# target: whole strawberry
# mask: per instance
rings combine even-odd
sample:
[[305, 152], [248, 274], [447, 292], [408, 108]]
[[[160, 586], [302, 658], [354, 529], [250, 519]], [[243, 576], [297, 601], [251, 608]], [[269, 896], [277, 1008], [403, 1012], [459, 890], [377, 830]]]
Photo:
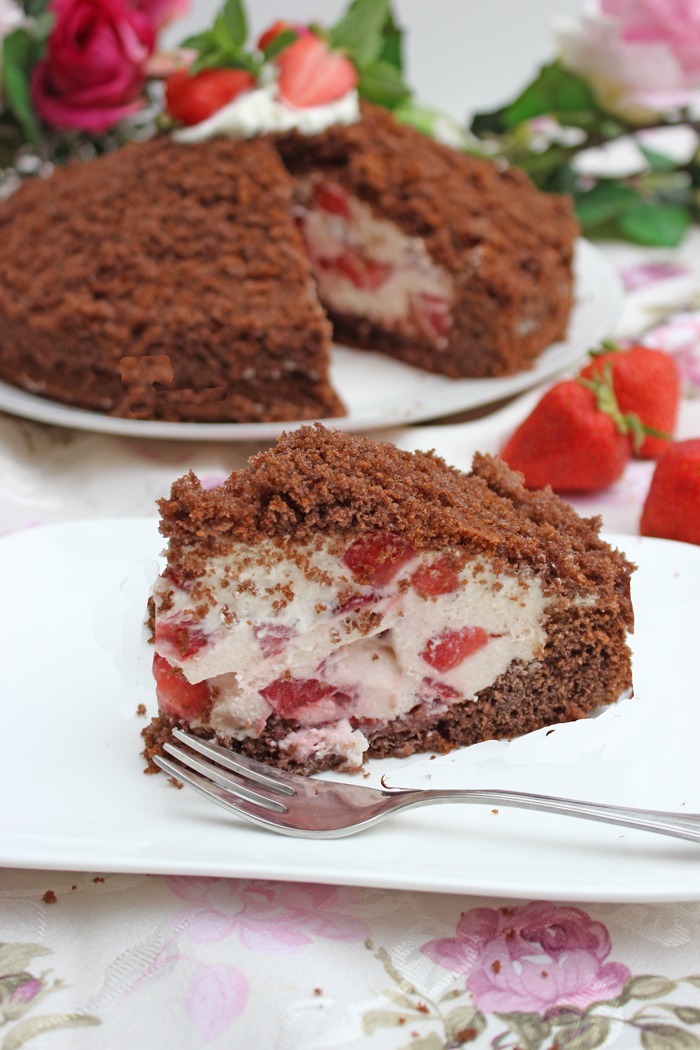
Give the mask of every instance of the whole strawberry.
[[211, 68], [192, 74], [187, 70], [178, 70], [167, 78], [165, 88], [165, 98], [167, 111], [172, 118], [186, 125], [194, 125], [202, 122], [233, 100], [240, 94], [252, 88], [255, 84], [254, 78], [247, 70], [226, 68]]
[[657, 463], [641, 516], [640, 531], [643, 535], [682, 541], [700, 545], [700, 438], [678, 442], [670, 446]]
[[556, 384], [545, 393], [531, 413], [515, 431], [503, 448], [501, 456], [512, 468], [523, 473], [528, 488], [542, 488], [548, 485], [559, 492], [593, 492], [607, 487], [621, 476], [631, 456], [631, 444], [627, 426], [619, 412], [611, 388], [606, 383], [586, 385], [579, 380], [565, 380]]
[[675, 429], [680, 399], [680, 379], [675, 360], [662, 350], [641, 345], [633, 345], [624, 350], [613, 349], [602, 353], [596, 353], [591, 362], [581, 373], [583, 377], [592, 379], [604, 376], [610, 370], [615, 394], [621, 413], [635, 413], [647, 429], [659, 434], [647, 433], [639, 446], [633, 446], [633, 456], [644, 459], [656, 459], [665, 451], [669, 444]]

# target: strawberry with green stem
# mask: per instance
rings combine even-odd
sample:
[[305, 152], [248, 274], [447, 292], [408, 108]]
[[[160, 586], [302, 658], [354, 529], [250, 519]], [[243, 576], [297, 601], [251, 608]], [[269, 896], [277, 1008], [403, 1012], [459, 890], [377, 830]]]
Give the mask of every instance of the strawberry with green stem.
[[644, 459], [657, 459], [668, 447], [675, 429], [680, 401], [680, 377], [674, 359], [661, 349], [635, 344], [623, 349], [616, 344], [605, 342], [600, 351], [592, 351], [592, 361], [581, 372], [582, 378], [593, 379], [601, 377], [609, 370], [616, 397], [621, 413], [635, 413], [646, 427], [645, 436], [639, 445], [633, 449], [633, 456]]
[[631, 413], [623, 413], [617, 402], [609, 373], [595, 379], [581, 378], [561, 381], [549, 389], [505, 444], [500, 455], [512, 468], [522, 473], [528, 488], [543, 488], [549, 485], [558, 492], [594, 492], [605, 488], [620, 478], [631, 457], [632, 446], [643, 441], [646, 430], [638, 417]]

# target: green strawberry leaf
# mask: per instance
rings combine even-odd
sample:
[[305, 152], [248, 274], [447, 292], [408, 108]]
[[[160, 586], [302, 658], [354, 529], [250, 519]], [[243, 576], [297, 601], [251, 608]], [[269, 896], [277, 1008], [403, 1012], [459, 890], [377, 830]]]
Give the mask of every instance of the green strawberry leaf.
[[403, 32], [400, 27], [396, 24], [392, 16], [390, 16], [384, 28], [383, 39], [381, 50], [379, 58], [393, 66], [400, 71], [403, 70]]
[[380, 59], [383, 44], [384, 30], [391, 18], [389, 0], [353, 0], [344, 16], [330, 29], [330, 43], [333, 48], [345, 50], [359, 70], [373, 64]]
[[378, 60], [359, 72], [358, 89], [360, 96], [385, 107], [393, 109], [410, 96], [410, 90], [404, 81], [400, 71], [394, 66], [384, 60]]
[[248, 26], [246, 13], [241, 0], [226, 0], [219, 16], [226, 28], [231, 43], [238, 48], [242, 48], [248, 37]]
[[299, 37], [298, 33], [292, 28], [288, 28], [279, 32], [264, 49], [264, 53], [265, 61], [270, 61], [287, 47], [296, 41]]

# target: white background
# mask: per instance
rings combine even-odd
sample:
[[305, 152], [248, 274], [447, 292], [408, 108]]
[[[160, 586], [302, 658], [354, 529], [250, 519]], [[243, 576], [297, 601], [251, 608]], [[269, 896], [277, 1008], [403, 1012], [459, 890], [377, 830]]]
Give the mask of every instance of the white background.
[[[556, 50], [554, 26], [558, 18], [580, 14], [584, 0], [407, 0], [394, 0], [393, 8], [405, 32], [405, 60], [407, 77], [418, 98], [448, 112], [461, 121], [478, 111], [496, 107], [512, 98], [529, 80], [539, 65], [554, 57]], [[253, 37], [278, 18], [306, 22], [314, 20], [331, 25], [348, 4], [344, 0], [247, 0], [246, 5]], [[168, 30], [163, 39], [169, 45], [180, 42], [184, 36], [207, 25], [220, 6], [219, 0], [192, 0], [191, 13]]]

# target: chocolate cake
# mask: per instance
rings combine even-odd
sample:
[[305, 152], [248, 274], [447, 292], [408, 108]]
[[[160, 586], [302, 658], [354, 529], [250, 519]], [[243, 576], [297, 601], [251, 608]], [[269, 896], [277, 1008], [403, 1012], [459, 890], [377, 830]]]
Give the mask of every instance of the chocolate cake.
[[343, 415], [344, 407], [328, 381], [330, 327], [315, 296], [308, 259], [292, 216], [292, 184], [270, 140], [262, 138], [232, 144], [222, 140], [182, 148], [162, 137], [57, 171], [48, 179], [28, 182], [0, 208], [0, 378], [36, 394], [115, 416], [166, 420], [245, 421], [303, 419]]
[[183, 145], [163, 136], [29, 182], [0, 207], [0, 379], [32, 393], [110, 415], [145, 419], [242, 422], [328, 418], [345, 414], [341, 399], [328, 382], [331, 319], [337, 341], [386, 352], [410, 364], [450, 377], [497, 376], [528, 368], [540, 351], [564, 334], [572, 300], [572, 249], [577, 229], [568, 200], [539, 193], [523, 174], [438, 144], [377, 107], [365, 103], [360, 120], [309, 135], [296, 132]]
[[273, 449], [258, 454], [216, 490], [206, 491], [192, 473], [175, 482], [170, 498], [161, 501], [161, 531], [168, 541], [167, 565], [153, 589], [152, 618], [158, 715], [144, 734], [149, 761], [176, 725], [283, 768], [312, 773], [328, 768], [359, 770], [365, 757], [406, 756], [422, 751], [444, 752], [486, 739], [514, 737], [547, 725], [577, 719], [617, 700], [632, 684], [627, 634], [634, 627], [629, 585], [632, 565], [598, 536], [600, 521], [583, 519], [549, 490], [531, 493], [501, 460], [477, 454], [469, 475], [449, 467], [432, 453], [404, 453], [393, 446], [328, 430], [319, 424], [285, 435]]

